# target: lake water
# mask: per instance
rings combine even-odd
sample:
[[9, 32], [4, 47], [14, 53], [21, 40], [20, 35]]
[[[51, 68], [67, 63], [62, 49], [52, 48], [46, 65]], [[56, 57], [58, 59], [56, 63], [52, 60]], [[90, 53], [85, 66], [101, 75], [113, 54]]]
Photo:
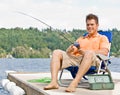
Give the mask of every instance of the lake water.
[[[28, 59], [20, 58], [22, 59], [18, 58], [20, 59], [0, 59], [0, 80], [1, 80], [7, 77], [5, 71], [7, 70], [11, 70], [25, 72], [50, 72], [50, 59], [48, 58], [49, 59], [44, 58], [40, 58]], [[111, 60], [110, 60], [112, 64], [111, 64], [108, 66], [111, 71], [116, 72], [120, 72], [120, 58], [111, 58]], [[5, 91], [1, 86], [0, 84], [0, 95], [10, 95], [9, 92]]]

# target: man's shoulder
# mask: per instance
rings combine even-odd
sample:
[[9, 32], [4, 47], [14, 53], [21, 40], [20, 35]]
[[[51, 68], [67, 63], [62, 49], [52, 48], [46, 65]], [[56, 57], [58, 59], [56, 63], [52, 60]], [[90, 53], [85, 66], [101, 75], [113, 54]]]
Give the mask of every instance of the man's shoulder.
[[108, 38], [106, 36], [98, 33], [98, 37], [104, 38]]
[[99, 38], [103, 41], [107, 41], [108, 40], [107, 36], [100, 34], [99, 33]]

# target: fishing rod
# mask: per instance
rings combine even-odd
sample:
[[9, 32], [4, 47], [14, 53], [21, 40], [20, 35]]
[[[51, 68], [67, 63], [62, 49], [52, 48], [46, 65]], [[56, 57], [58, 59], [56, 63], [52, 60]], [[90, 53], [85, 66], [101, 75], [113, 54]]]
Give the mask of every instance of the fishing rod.
[[[40, 22], [50, 28], [51, 31], [52, 29], [55, 30], [53, 27], [48, 24], [37, 18], [27, 14], [22, 12], [16, 11], [18, 13], [32, 18]], [[66, 39], [68, 41], [72, 44], [74, 43], [66, 37], [61, 33], [59, 33], [59, 35]]]

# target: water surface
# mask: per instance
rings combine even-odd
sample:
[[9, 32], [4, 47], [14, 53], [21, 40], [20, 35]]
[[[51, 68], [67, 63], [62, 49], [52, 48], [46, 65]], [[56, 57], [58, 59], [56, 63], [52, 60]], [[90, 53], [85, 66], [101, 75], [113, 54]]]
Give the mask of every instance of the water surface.
[[[0, 80], [1, 80], [7, 77], [5, 72], [6, 70], [10, 70], [24, 72], [50, 72], [50, 59], [48, 58], [49, 59], [45, 58], [32, 58], [34, 59], [26, 58], [27, 59], [23, 58], [19, 58], [17, 59], [0, 59]], [[120, 58], [111, 58], [111, 64], [108, 66], [111, 71], [116, 72], [120, 72]], [[0, 95], [10, 95], [9, 92], [5, 91], [1, 86], [0, 84]]]

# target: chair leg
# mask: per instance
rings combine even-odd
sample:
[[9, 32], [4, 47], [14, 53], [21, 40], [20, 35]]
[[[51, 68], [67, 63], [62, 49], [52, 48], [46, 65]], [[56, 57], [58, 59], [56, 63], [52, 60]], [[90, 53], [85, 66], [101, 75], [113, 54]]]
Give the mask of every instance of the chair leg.
[[59, 82], [62, 83], [61, 78], [62, 78], [63, 70], [62, 68], [59, 78]]
[[62, 76], [64, 69], [62, 69], [60, 74], [58, 82], [60, 86], [65, 87], [69, 86], [65, 84], [62, 82]]
[[[58, 82], [60, 86], [64, 87], [68, 87], [70, 85], [66, 83], [66, 84], [62, 82], [62, 75], [64, 71], [64, 69], [62, 70], [61, 71]], [[89, 88], [89, 83], [87, 82], [82, 82], [77, 86], [80, 88]]]
[[100, 64], [98, 69], [97, 74], [99, 74], [101, 69], [102, 61], [100, 61]]

